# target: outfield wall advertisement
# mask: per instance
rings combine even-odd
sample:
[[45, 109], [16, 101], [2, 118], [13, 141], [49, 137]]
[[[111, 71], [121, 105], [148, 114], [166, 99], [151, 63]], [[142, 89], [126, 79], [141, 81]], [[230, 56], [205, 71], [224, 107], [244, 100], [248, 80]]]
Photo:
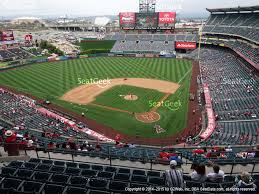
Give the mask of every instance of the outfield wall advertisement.
[[124, 12], [119, 14], [120, 25], [121, 27], [126, 29], [130, 29], [135, 27], [136, 19], [136, 14], [133, 12]]
[[196, 49], [197, 48], [196, 43], [197, 42], [176, 42], [175, 44], [175, 48], [178, 49]]

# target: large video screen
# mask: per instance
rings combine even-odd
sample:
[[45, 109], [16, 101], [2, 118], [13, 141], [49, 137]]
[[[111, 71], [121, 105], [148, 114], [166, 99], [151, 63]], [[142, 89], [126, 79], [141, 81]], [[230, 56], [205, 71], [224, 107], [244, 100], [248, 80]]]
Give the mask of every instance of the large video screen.
[[135, 15], [135, 13], [133, 12], [124, 12], [119, 14], [120, 23], [120, 27], [126, 29], [130, 29], [135, 27], [136, 20]]
[[136, 29], [156, 29], [158, 26], [158, 13], [137, 13], [136, 16]]
[[174, 12], [159, 12], [159, 26], [161, 29], [165, 29], [172, 28], [175, 26], [176, 18], [175, 20], [176, 16], [176, 13]]
[[5, 30], [7, 31], [2, 31], [2, 36], [1, 37], [2, 41], [10, 41], [14, 40], [14, 38], [13, 31], [11, 30]]

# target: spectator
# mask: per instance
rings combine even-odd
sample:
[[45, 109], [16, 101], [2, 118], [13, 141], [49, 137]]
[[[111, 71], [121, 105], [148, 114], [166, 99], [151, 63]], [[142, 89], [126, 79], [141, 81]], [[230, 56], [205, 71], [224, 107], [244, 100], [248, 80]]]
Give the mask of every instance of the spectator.
[[136, 147], [135, 144], [131, 143], [133, 144], [129, 144], [129, 148], [135, 148]]
[[33, 147], [33, 143], [35, 143], [31, 140], [28, 140], [27, 147], [30, 147], [28, 148]]
[[62, 149], [66, 149], [67, 144], [65, 143], [67, 142], [63, 142], [61, 147]]
[[224, 177], [224, 173], [221, 169], [220, 171], [220, 167], [217, 165], [213, 165], [213, 171], [212, 173], [208, 173], [207, 177], [209, 181], [214, 182], [219, 182], [217, 183], [222, 182], [223, 182]]
[[224, 150], [227, 152], [232, 152], [232, 149], [230, 145]]
[[48, 149], [55, 149], [55, 144], [52, 142], [50, 142], [47, 146]]
[[97, 144], [95, 148], [96, 151], [101, 151], [102, 149], [101, 145], [99, 144]]
[[184, 184], [183, 178], [183, 174], [182, 170], [178, 169], [176, 169], [177, 163], [175, 160], [171, 160], [173, 161], [170, 161], [170, 169], [165, 172], [167, 186], [172, 187], [174, 187], [183, 188]]
[[129, 146], [127, 142], [126, 142], [123, 147], [128, 148]]
[[241, 189], [242, 188], [250, 189], [253, 191], [238, 191], [237, 194], [256, 194], [256, 186], [253, 181], [251, 175], [247, 172], [242, 172], [241, 177], [240, 175], [241, 179], [237, 184], [237, 188]]
[[181, 164], [179, 165], [183, 164], [182, 159], [177, 155], [172, 155], [174, 156], [170, 156], [169, 159], [170, 161], [174, 160], [178, 163], [176, 164]]
[[204, 164], [200, 164], [196, 166], [194, 170], [191, 174], [191, 179], [194, 181], [205, 182], [207, 178], [206, 173], [206, 169]]

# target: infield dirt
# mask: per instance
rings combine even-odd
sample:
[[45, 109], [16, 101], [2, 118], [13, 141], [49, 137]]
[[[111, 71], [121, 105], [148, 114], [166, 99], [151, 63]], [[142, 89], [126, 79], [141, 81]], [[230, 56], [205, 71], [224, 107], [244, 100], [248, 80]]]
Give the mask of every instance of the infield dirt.
[[164, 93], [174, 94], [180, 86], [179, 84], [167, 81], [153, 79], [137, 78], [119, 78], [115, 79], [111, 79], [111, 84], [107, 85], [105, 88], [101, 87], [100, 87], [96, 84], [91, 84], [81, 85], [69, 91], [62, 96], [61, 99], [66, 101], [75, 103], [80, 104], [88, 104], [94, 101], [97, 96], [111, 88], [115, 86], [122, 85], [126, 85], [138, 87], [142, 88], [153, 89], [158, 91]]

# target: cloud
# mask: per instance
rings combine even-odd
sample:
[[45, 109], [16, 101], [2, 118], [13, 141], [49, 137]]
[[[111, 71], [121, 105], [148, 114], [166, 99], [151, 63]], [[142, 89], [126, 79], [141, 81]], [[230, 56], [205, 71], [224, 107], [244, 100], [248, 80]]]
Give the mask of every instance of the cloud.
[[[116, 15], [120, 12], [129, 11], [138, 11], [138, 0], [0, 0], [0, 15], [3, 16], [26, 15], [35, 15], [33, 16], [42, 15], [76, 15], [88, 16], [91, 15]], [[258, 4], [258, 0], [219, 0], [215, 1], [201, 0], [157, 0], [157, 11], [174, 11], [186, 13], [206, 13], [205, 8], [231, 7], [244, 6], [250, 6]]]

